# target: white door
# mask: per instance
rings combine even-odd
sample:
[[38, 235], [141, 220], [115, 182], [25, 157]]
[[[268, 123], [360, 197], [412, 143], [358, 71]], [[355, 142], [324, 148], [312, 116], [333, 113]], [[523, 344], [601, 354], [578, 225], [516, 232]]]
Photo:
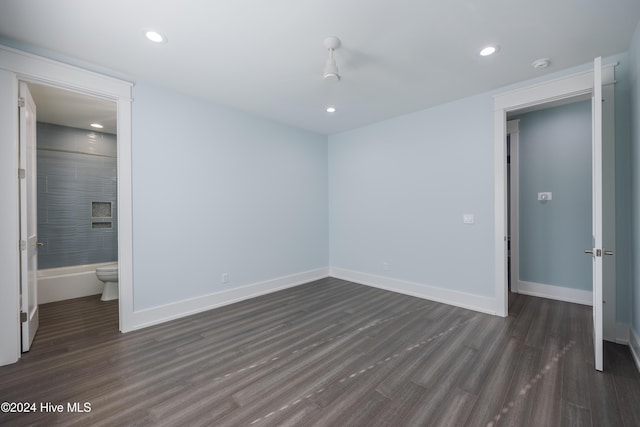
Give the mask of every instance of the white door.
[[40, 244], [37, 240], [37, 214], [36, 127], [36, 106], [26, 84], [21, 81], [19, 89], [19, 148], [20, 188], [20, 224], [21, 298], [22, 344], [22, 352], [29, 351], [37, 330], [39, 321], [37, 290], [38, 250]]
[[592, 124], [593, 128], [592, 133], [592, 173], [593, 177], [592, 192], [592, 221], [593, 247], [586, 251], [592, 255], [593, 281], [593, 335], [595, 362], [595, 370], [603, 371], [603, 256], [605, 252], [603, 248], [603, 209], [602, 202], [603, 198], [602, 137], [602, 76], [601, 57], [594, 59], [594, 80], [592, 104], [593, 119]]

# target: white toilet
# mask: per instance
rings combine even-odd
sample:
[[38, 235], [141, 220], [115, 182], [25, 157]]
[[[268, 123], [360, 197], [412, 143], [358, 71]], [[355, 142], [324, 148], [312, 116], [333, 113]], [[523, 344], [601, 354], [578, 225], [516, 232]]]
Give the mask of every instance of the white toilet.
[[104, 287], [103, 292], [101, 298], [102, 301], [107, 301], [111, 300], [118, 299], [119, 295], [118, 288], [118, 263], [109, 265], [96, 268], [96, 275], [100, 281], [104, 282]]

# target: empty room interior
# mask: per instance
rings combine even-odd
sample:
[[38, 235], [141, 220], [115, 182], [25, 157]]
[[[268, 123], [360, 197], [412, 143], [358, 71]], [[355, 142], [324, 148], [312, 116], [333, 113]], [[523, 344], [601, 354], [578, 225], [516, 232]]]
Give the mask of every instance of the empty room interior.
[[0, 214], [0, 425], [50, 425], [355, 426], [640, 426], [640, 2], [633, 0], [512, 2], [339, 1], [131, 2], [0, 0], [0, 187], [4, 205]]

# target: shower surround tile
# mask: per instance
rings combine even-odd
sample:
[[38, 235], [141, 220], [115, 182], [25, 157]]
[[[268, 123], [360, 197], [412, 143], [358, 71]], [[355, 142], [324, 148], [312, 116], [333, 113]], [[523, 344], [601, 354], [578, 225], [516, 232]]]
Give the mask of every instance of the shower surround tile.
[[[46, 244], [39, 251], [39, 269], [117, 261], [117, 178], [116, 135], [105, 134], [49, 124], [38, 123], [38, 239]], [[110, 203], [109, 214], [102, 217], [97, 222], [111, 222], [111, 228], [93, 228], [92, 224], [95, 220], [92, 202]], [[98, 214], [107, 213], [106, 208]]]

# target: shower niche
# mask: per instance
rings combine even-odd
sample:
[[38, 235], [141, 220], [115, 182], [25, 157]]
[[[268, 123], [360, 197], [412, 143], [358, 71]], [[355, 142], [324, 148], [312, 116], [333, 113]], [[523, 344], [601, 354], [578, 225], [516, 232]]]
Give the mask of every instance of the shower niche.
[[91, 201], [91, 220], [92, 218], [91, 227], [93, 229], [113, 229], [112, 216], [112, 202]]

